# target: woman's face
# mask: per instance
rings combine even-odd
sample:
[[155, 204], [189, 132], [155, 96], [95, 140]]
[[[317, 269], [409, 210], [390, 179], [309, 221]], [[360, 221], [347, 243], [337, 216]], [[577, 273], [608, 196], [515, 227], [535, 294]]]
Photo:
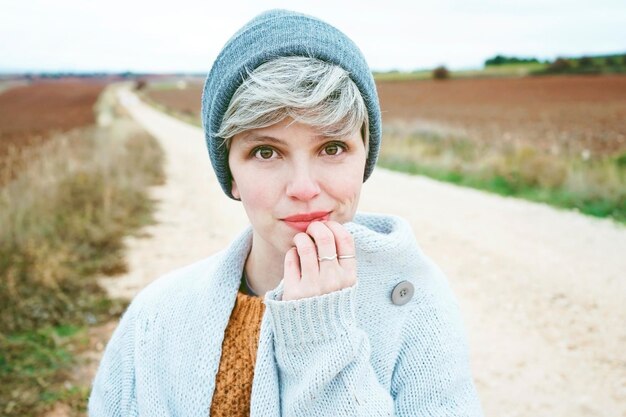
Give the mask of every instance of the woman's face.
[[[362, 185], [366, 158], [365, 148], [359, 129], [348, 137], [332, 138], [321, 136], [314, 128], [288, 119], [266, 128], [254, 129], [235, 135], [231, 140], [229, 155], [229, 165], [233, 177], [231, 194], [241, 200], [254, 230], [254, 236], [261, 239], [281, 253], [285, 253], [293, 246], [292, 239], [298, 232], [306, 230], [307, 225], [314, 220], [332, 220], [342, 223], [351, 221], [356, 211]], [[299, 218], [292, 218], [298, 215], [305, 215]]]

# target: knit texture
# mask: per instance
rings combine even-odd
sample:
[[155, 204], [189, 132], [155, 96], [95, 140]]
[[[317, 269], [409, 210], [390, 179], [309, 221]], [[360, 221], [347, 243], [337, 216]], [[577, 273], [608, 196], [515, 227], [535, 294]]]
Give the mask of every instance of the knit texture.
[[[409, 223], [396, 216], [359, 213], [345, 227], [354, 236], [357, 262], [357, 284], [339, 291], [299, 300], [282, 301], [283, 282], [264, 296], [265, 310], [262, 318], [250, 400], [251, 417], [308, 416], [481, 416], [482, 412], [471, 376], [465, 335], [457, 304], [442, 272], [418, 247]], [[252, 230], [249, 226], [227, 249], [204, 260], [166, 275], [149, 285], [133, 300], [108, 344], [95, 379], [89, 403], [89, 416], [180, 416], [205, 417], [210, 414], [225, 333], [236, 301], [244, 265], [252, 243]], [[393, 304], [391, 297], [394, 286], [403, 281], [411, 281], [416, 293], [409, 302], [401, 306]]]
[[281, 56], [300, 56], [316, 58], [339, 66], [346, 70], [360, 91], [368, 112], [369, 124], [369, 152], [364, 173], [364, 181], [369, 177], [376, 163], [381, 139], [381, 113], [374, 79], [362, 53], [352, 40], [336, 28], [314, 17], [286, 10], [275, 9], [260, 14], [245, 25], [229, 39], [214, 62], [204, 84], [201, 115], [207, 145], [212, 165], [222, 189], [232, 199], [231, 182], [232, 177], [228, 164], [228, 156], [226, 148], [216, 136], [232, 97], [237, 89], [248, 76], [248, 72], [253, 70], [264, 63]]
[[247, 295], [239, 291], [228, 325], [225, 332], [219, 368], [216, 378], [215, 390], [211, 406], [211, 417], [246, 417], [250, 415], [250, 399], [261, 321], [265, 308], [261, 298]]

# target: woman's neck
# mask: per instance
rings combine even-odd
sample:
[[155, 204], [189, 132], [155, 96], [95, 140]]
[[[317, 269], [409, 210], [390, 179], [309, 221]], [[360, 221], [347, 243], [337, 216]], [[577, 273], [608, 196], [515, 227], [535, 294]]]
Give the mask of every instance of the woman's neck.
[[275, 248], [269, 245], [257, 236], [253, 236], [252, 247], [245, 263], [244, 268], [245, 274], [247, 278], [249, 287], [257, 296], [263, 297], [266, 292], [274, 289], [283, 278], [284, 260], [284, 255], [275, 250]]

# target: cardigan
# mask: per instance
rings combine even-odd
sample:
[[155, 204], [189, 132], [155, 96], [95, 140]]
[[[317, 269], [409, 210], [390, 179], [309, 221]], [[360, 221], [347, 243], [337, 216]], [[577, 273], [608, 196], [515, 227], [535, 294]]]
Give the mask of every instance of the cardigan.
[[[354, 238], [357, 263], [357, 282], [353, 286], [318, 296], [295, 300], [282, 301], [283, 280], [264, 296], [265, 311], [262, 319], [251, 394], [250, 413], [251, 417], [286, 416], [483, 416], [470, 370], [466, 337], [457, 303], [443, 273], [435, 263], [422, 252], [407, 221], [397, 216], [372, 213], [357, 213], [352, 221], [344, 225]], [[106, 348], [94, 381], [89, 403], [90, 416], [178, 416], [205, 417], [209, 415], [221, 353], [223, 338], [237, 294], [244, 264], [252, 244], [252, 229], [250, 225], [227, 248], [206, 259], [172, 272], [154, 281], [140, 292], [130, 304]], [[394, 304], [391, 298], [393, 288], [402, 281], [409, 281], [415, 288], [413, 297], [404, 305]]]
[[219, 368], [216, 378], [216, 384], [211, 406], [210, 415], [214, 417], [237, 417], [250, 416], [250, 400], [258, 342], [261, 321], [265, 307], [261, 298], [245, 294], [240, 290], [237, 294], [236, 302], [230, 317], [225, 333], [223, 342]]

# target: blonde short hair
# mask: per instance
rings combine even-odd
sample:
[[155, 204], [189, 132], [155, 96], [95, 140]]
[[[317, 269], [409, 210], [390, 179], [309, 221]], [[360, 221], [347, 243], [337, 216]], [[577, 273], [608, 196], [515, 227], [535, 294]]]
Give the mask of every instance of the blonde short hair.
[[321, 134], [331, 137], [347, 136], [360, 129], [368, 153], [369, 124], [367, 108], [357, 86], [351, 79], [348, 72], [339, 66], [314, 58], [298, 56], [288, 56], [274, 59], [262, 64], [252, 71], [235, 92], [224, 115], [222, 122], [216, 136], [228, 147], [233, 136], [244, 131], [271, 126], [289, 117], [298, 122], [309, 125], [319, 130]]

